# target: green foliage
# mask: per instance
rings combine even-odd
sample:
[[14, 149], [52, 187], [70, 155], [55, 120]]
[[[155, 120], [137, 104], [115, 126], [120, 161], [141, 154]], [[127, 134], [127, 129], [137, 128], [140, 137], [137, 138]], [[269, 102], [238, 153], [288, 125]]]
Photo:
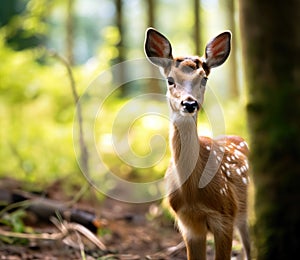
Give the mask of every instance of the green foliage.
[[0, 58], [3, 62], [0, 65], [0, 99], [1, 121], [2, 127], [0, 144], [1, 148], [0, 155], [0, 174], [7, 174], [18, 177], [25, 177], [33, 181], [40, 179], [47, 180], [47, 178], [53, 179], [61, 174], [71, 173], [77, 170], [76, 161], [74, 157], [72, 142], [72, 124], [74, 109], [65, 71], [61, 66], [57, 66], [49, 67], [40, 65], [36, 61], [37, 53], [33, 51], [22, 51], [16, 52], [5, 46], [2, 40], [0, 44]]
[[0, 220], [1, 223], [7, 226], [11, 227], [12, 231], [17, 232], [24, 232], [25, 224], [24, 226], [23, 219], [26, 214], [24, 210], [20, 209], [15, 211], [14, 212], [5, 214]]
[[[9, 213], [5, 213], [0, 219], [0, 223], [3, 225], [10, 227], [12, 231], [18, 233], [22, 233], [24, 232], [26, 228], [24, 223], [23, 220], [26, 215], [26, 213], [23, 209], [19, 209]], [[5, 243], [12, 244], [17, 244], [15, 243], [22, 244], [27, 244], [29, 240], [22, 238], [12, 238], [4, 236], [0, 236], [0, 240]]]

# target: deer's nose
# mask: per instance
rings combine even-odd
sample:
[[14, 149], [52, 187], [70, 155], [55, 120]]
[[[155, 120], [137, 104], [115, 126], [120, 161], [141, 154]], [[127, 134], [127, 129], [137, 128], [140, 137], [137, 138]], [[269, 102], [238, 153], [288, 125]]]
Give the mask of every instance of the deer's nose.
[[199, 109], [199, 106], [197, 101], [193, 100], [184, 100], [186, 101], [182, 101], [181, 104], [183, 107], [185, 111], [185, 112], [192, 113]]

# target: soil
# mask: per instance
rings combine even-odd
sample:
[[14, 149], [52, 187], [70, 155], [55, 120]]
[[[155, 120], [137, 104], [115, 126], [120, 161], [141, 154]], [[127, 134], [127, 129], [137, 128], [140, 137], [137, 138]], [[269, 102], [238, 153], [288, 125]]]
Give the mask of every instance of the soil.
[[[94, 212], [101, 220], [101, 226], [98, 231], [97, 235], [107, 248], [107, 251], [96, 249], [94, 245], [88, 241], [83, 241], [84, 246], [84, 250], [72, 247], [59, 240], [54, 241], [44, 240], [31, 240], [23, 245], [19, 243], [8, 244], [0, 239], [0, 259], [18, 260], [21, 259], [43, 259], [47, 260], [66, 259], [84, 259], [88, 260], [99, 259], [128, 259], [132, 260], [137, 259], [170, 259], [181, 260], [186, 259], [186, 255], [181, 236], [175, 226], [172, 219], [166, 216], [160, 202], [156, 202], [144, 204], [131, 204], [125, 203], [108, 198], [100, 202], [95, 199], [81, 200], [76, 207]], [[47, 233], [52, 233], [57, 232], [56, 227], [50, 222], [41, 221], [35, 218], [29, 217], [25, 221], [27, 227], [36, 232]], [[51, 198], [62, 200], [68, 199], [60, 187], [57, 183], [49, 188], [48, 193]], [[214, 253], [211, 237], [209, 236], [207, 248], [207, 260], [213, 259]], [[241, 251], [233, 251], [232, 259], [242, 259]], [[7, 229], [7, 226], [0, 226], [0, 229]], [[239, 246], [239, 241], [232, 242]]]

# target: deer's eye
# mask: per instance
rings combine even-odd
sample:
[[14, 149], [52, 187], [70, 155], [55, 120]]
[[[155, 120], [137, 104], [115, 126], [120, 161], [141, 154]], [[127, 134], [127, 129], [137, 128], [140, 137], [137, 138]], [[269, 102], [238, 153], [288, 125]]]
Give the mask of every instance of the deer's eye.
[[202, 78], [201, 82], [201, 86], [204, 86], [205, 87], [208, 79], [209, 78], [206, 77]]
[[175, 83], [175, 81], [173, 77], [167, 77], [168, 86], [169, 85], [174, 85]]

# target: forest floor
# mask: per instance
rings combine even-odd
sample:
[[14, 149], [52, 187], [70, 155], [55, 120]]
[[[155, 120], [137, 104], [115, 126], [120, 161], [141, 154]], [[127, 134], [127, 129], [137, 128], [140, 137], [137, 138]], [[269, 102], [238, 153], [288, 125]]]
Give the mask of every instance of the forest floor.
[[[101, 260], [112, 259], [128, 260], [141, 259], [170, 259], [181, 260], [186, 259], [185, 249], [183, 245], [181, 236], [175, 227], [171, 218], [165, 216], [160, 202], [155, 202], [143, 204], [133, 204], [125, 203], [108, 198], [100, 202], [95, 199], [83, 199], [74, 205], [78, 208], [92, 212], [100, 218], [101, 222], [101, 226], [98, 231], [97, 235], [106, 247], [106, 251], [97, 250], [94, 245], [88, 241], [83, 241], [84, 247], [84, 251], [65, 244], [62, 240], [48, 240], [30, 239], [25, 243], [16, 242], [12, 243], [7, 243], [0, 235], [0, 259], [18, 260], [21, 259], [42, 259], [46, 260], [67, 259], [73, 260], [77, 259], [92, 260], [97, 259]], [[57, 228], [50, 222], [42, 221], [31, 216], [25, 218], [24, 222], [26, 226], [26, 230], [30, 230], [36, 233], [53, 233], [57, 232]], [[52, 199], [61, 201], [71, 199], [65, 194], [59, 182], [50, 186], [47, 190], [47, 195]], [[232, 259], [238, 260], [242, 259], [241, 246], [236, 238], [233, 242], [233, 248]], [[211, 260], [214, 256], [212, 237], [209, 235], [207, 247], [207, 259]], [[10, 179], [8, 184], [3, 184], [6, 180], [1, 180], [1, 186], [12, 187], [20, 186], [19, 182]], [[0, 230], [7, 230], [7, 226], [0, 225]]]

